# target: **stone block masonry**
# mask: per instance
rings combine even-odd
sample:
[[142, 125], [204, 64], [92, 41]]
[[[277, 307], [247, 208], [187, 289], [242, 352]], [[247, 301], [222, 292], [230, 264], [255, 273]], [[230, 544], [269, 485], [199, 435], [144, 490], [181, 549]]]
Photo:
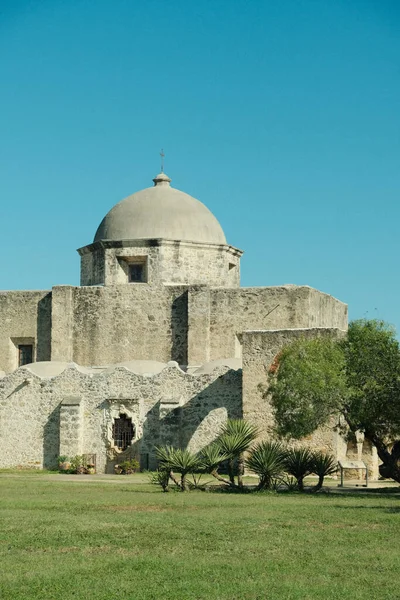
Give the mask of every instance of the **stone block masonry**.
[[[56, 468], [58, 455], [96, 454], [98, 472], [113, 471], [113, 465], [123, 457], [136, 456], [148, 468], [155, 468], [154, 445], [166, 443], [189, 448], [195, 452], [214, 440], [227, 417], [236, 418], [241, 416], [241, 371], [219, 366], [211, 374], [189, 375], [180, 370], [178, 366], [166, 366], [160, 373], [139, 375], [124, 367], [117, 367], [97, 373], [86, 372], [74, 364], [65, 364], [59, 373], [49, 377], [41, 377], [34, 373], [34, 368], [24, 367], [0, 379], [0, 468], [35, 466], [39, 468]], [[112, 423], [122, 413], [132, 420], [136, 436], [124, 455], [118, 450], [112, 437]]]

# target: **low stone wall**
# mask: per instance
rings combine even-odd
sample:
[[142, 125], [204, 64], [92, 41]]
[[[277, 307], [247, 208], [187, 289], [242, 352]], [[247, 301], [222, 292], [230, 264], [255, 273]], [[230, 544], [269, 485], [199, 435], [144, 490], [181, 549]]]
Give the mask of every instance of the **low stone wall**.
[[[155, 468], [154, 445], [170, 444], [198, 451], [213, 440], [228, 417], [237, 418], [241, 416], [241, 371], [218, 366], [211, 374], [187, 375], [176, 366], [168, 366], [159, 373], [151, 376], [136, 374], [123, 367], [116, 367], [97, 374], [89, 374], [72, 364], [57, 376], [46, 378], [39, 377], [28, 368], [22, 367], [13, 373], [0, 379], [0, 467], [56, 468], [58, 455], [96, 454], [98, 472], [112, 471], [114, 463], [128, 456], [139, 457], [144, 468]], [[123, 455], [114, 447], [112, 436], [112, 423], [121, 413], [132, 419], [136, 434], [132, 444]]]

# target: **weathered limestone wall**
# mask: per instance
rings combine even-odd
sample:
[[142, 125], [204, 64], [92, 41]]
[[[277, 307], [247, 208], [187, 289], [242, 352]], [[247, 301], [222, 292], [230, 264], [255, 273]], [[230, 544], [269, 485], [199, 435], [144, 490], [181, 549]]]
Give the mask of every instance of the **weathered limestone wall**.
[[270, 436], [274, 421], [272, 409], [267, 399], [263, 398], [263, 394], [268, 385], [269, 378], [268, 371], [276, 356], [284, 346], [288, 345], [297, 339], [302, 338], [310, 339], [318, 336], [339, 337], [345, 333], [341, 330], [332, 328], [308, 328], [306, 329], [289, 329], [258, 331], [247, 331], [243, 333], [243, 353], [242, 357], [243, 371], [243, 417], [258, 425], [262, 436]]
[[237, 341], [243, 331], [257, 329], [276, 329], [322, 327], [336, 327], [343, 330], [347, 330], [347, 305], [326, 294], [307, 286], [289, 286], [228, 289], [211, 289], [210, 318], [210, 360], [237, 355]]
[[264, 288], [211, 288], [206, 285], [178, 286], [143, 284], [74, 287], [70, 286], [57, 286], [50, 292], [5, 292], [0, 294], [0, 369], [9, 372], [17, 367], [17, 343], [34, 343], [36, 360], [49, 360], [55, 360], [76, 362], [83, 365], [102, 365], [119, 363], [134, 359], [155, 360], [163, 362], [174, 360], [183, 365], [198, 366], [210, 360], [240, 356], [242, 332], [249, 329], [272, 329], [322, 327], [347, 328], [347, 306], [332, 297], [307, 287], [288, 286]]
[[56, 361], [73, 361], [73, 346], [74, 324], [74, 290], [78, 289], [71, 286], [55, 286], [52, 292], [52, 318], [51, 341], [51, 360]]
[[49, 360], [51, 349], [51, 292], [45, 291], [9, 291], [0, 293], [0, 371], [10, 372], [16, 369], [18, 365], [18, 344], [33, 344], [35, 360]]
[[187, 364], [187, 288], [143, 285], [129, 286], [80, 287], [62, 286], [53, 289], [53, 307], [52, 360], [62, 360], [73, 361], [83, 365], [98, 365], [113, 364], [135, 359], [157, 360], [164, 362], [175, 360], [181, 364]]
[[206, 284], [218, 287], [238, 287], [240, 283], [240, 259], [242, 252], [232, 246], [163, 240], [143, 240], [103, 241], [94, 243], [78, 250], [81, 256], [81, 285], [91, 285], [98, 284], [111, 285], [128, 284], [128, 259], [147, 257], [147, 282], [151, 284], [160, 284], [175, 285]]
[[81, 260], [80, 281], [81, 285], [99, 285], [104, 283], [105, 275], [105, 256], [104, 249], [100, 247], [94, 249], [90, 252], [81, 253]]
[[60, 414], [59, 433], [60, 437], [59, 448], [59, 456], [64, 456], [71, 457], [83, 454], [83, 402], [81, 396], [65, 396], [61, 402], [60, 409]]
[[73, 361], [83, 365], [98, 365], [111, 364], [136, 359], [165, 361], [174, 360], [183, 365], [198, 366], [210, 360], [239, 356], [242, 331], [249, 329], [269, 329], [298, 328], [314, 326], [347, 327], [347, 306], [332, 297], [307, 287], [285, 286], [281, 287], [259, 288], [216, 289], [205, 285], [181, 286], [157, 286], [148, 284], [82, 287], [60, 286], [53, 289], [52, 312], [52, 360], [62, 360]]
[[[268, 386], [269, 377], [268, 371], [276, 356], [283, 347], [302, 337], [309, 339], [318, 336], [325, 336], [339, 338], [345, 334], [344, 330], [336, 328], [309, 328], [296, 330], [247, 331], [243, 333], [243, 417], [249, 420], [258, 426], [260, 430], [260, 437], [272, 437], [274, 420], [272, 408], [267, 398], [262, 397]], [[378, 463], [376, 455], [376, 450], [366, 443], [355, 451], [352, 442], [346, 442], [340, 434], [331, 428], [336, 424], [332, 421], [331, 425], [319, 429], [309, 436], [297, 442], [293, 441], [293, 445], [306, 445], [310, 448], [333, 454], [338, 459], [353, 459], [364, 460], [369, 466], [370, 475], [373, 479], [378, 477]]]
[[338, 328], [343, 330], [347, 330], [348, 322], [348, 310], [347, 305], [337, 300], [329, 295], [312, 288], [309, 288], [308, 315], [308, 322], [307, 327], [323, 327]]
[[[98, 471], [112, 470], [115, 462], [127, 456], [139, 456], [144, 467], [155, 467], [154, 445], [166, 443], [187, 447], [196, 452], [213, 440], [228, 417], [237, 418], [241, 416], [241, 372], [220, 366], [210, 374], [188, 375], [175, 366], [170, 366], [153, 376], [138, 375], [122, 367], [92, 375], [81, 372], [80, 367], [70, 366], [53, 378], [41, 378], [24, 366], [0, 380], [0, 468], [17, 466], [54, 468], [59, 454], [96, 454]], [[136, 432], [134, 443], [124, 454], [117, 453], [112, 438], [112, 420], [123, 413], [132, 419]]]
[[188, 293], [188, 364], [200, 366], [210, 360], [210, 288], [207, 286], [190, 286]]

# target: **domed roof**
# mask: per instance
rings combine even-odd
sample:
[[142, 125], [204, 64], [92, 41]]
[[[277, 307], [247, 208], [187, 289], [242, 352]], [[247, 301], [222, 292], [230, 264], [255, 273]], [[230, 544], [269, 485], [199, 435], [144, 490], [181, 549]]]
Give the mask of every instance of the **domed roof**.
[[147, 188], [128, 197], [117, 204], [110, 210], [101, 223], [93, 241], [106, 240], [141, 239], [155, 239], [160, 238], [174, 240], [190, 241], [202, 243], [226, 244], [226, 239], [223, 231], [218, 221], [208, 208], [202, 203], [189, 195], [170, 186], [170, 179], [165, 173], [161, 173], [154, 178], [154, 187]]

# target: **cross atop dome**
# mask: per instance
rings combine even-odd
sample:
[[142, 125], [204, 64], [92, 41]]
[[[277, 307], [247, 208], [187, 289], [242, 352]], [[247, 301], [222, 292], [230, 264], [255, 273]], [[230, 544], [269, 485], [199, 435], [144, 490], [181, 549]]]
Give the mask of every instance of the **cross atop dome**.
[[165, 155], [163, 150], [162, 148], [160, 153], [161, 161], [161, 173], [165, 172], [164, 171], [164, 161]]

